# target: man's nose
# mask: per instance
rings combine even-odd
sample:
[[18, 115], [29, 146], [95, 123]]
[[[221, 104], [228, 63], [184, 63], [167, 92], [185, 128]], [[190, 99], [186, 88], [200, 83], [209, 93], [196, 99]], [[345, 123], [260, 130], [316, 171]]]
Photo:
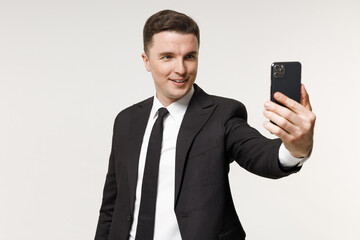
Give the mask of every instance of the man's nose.
[[174, 72], [180, 75], [184, 75], [186, 72], [186, 67], [183, 60], [181, 59], [177, 59], [176, 63], [175, 61]]

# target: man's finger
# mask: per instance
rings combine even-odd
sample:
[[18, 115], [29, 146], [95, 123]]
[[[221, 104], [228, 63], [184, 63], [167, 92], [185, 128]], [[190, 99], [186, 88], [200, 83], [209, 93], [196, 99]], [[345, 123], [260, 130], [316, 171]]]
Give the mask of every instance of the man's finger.
[[274, 95], [275, 100], [282, 104], [292, 111], [296, 113], [299, 112], [299, 103], [283, 94], [279, 92], [276, 92]]
[[264, 128], [268, 130], [270, 133], [275, 135], [281, 139], [283, 139], [287, 137], [288, 135], [289, 137], [289, 133], [288, 133], [284, 130], [276, 125], [270, 122], [267, 121], [263, 123]]
[[[297, 114], [292, 110], [286, 107], [279, 105], [276, 103], [270, 101], [266, 101], [264, 105], [264, 108], [268, 111], [272, 112], [278, 115], [295, 125], [297, 125], [301, 124], [302, 120], [298, 118]], [[270, 119], [271, 120], [275, 122], [274, 120]]]
[[310, 103], [309, 96], [304, 85], [302, 83], [301, 88], [301, 99], [300, 101], [301, 105], [302, 105], [311, 111], [312, 111], [312, 108]]

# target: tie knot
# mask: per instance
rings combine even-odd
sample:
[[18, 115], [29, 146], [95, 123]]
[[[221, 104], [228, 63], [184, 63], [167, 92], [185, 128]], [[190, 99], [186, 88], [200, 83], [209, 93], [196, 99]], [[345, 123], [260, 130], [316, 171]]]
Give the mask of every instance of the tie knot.
[[167, 109], [163, 107], [159, 109], [158, 112], [158, 118], [163, 118], [169, 113]]

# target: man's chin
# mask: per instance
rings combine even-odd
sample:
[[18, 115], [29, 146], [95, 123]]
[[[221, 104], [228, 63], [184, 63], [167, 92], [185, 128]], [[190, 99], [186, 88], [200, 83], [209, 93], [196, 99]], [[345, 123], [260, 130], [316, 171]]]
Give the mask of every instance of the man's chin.
[[171, 96], [172, 98], [177, 99], [177, 100], [182, 98], [183, 97], [188, 93], [191, 88], [192, 87], [188, 87], [181, 89], [177, 89], [173, 91], [172, 90]]

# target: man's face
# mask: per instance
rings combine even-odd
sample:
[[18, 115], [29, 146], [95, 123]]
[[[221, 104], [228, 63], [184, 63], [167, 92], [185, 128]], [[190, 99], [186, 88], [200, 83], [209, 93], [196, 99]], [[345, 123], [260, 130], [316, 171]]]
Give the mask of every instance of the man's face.
[[196, 36], [192, 34], [185, 34], [167, 31], [164, 31], [153, 35], [152, 39], [152, 43], [149, 47], [148, 54], [143, 53], [142, 56], [147, 71], [151, 72], [155, 85], [157, 98], [165, 107], [181, 98], [190, 90], [195, 80], [197, 74], [198, 60], [198, 42]]

